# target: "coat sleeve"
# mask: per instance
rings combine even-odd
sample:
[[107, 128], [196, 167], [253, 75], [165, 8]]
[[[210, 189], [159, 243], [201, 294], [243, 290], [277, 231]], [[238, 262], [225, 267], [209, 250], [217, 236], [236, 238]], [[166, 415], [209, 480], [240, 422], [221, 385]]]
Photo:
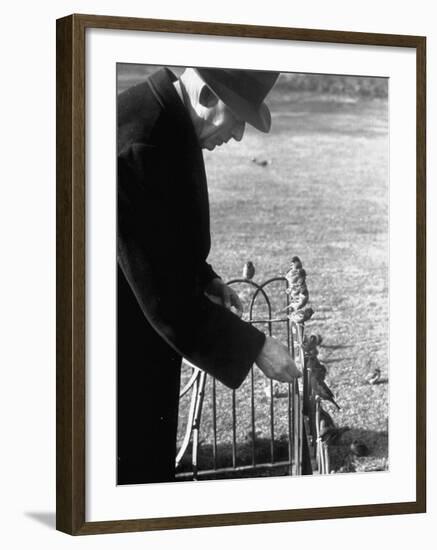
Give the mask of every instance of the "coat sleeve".
[[210, 302], [199, 289], [208, 278], [216, 275], [210, 266], [203, 261], [199, 264], [196, 282], [191, 269], [186, 269], [183, 265], [193, 265], [188, 245], [184, 251], [175, 233], [174, 212], [166, 186], [161, 184], [163, 178], [162, 169], [153, 148], [140, 144], [134, 144], [121, 154], [118, 159], [117, 258], [122, 271], [132, 290], [145, 317], [160, 335], [180, 354], [231, 388], [236, 388], [242, 383], [264, 344], [265, 336], [253, 326], [241, 320], [230, 311]]
[[214, 270], [210, 264], [206, 262], [203, 262], [199, 269], [199, 277], [200, 283], [203, 288], [205, 288], [209, 282], [210, 282], [215, 278], [220, 278], [220, 277]]

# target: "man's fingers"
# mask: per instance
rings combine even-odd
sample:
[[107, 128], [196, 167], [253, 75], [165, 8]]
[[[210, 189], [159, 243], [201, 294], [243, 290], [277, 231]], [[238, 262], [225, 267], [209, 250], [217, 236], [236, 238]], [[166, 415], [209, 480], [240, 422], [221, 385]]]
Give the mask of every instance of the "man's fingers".
[[226, 287], [224, 287], [223, 294], [223, 299], [225, 308], [230, 309], [231, 307], [231, 295], [230, 290]]
[[240, 299], [237, 293], [232, 291], [231, 296], [232, 301], [233, 303], [232, 304], [236, 310], [236, 314], [240, 317], [242, 316], [243, 312], [243, 307]]

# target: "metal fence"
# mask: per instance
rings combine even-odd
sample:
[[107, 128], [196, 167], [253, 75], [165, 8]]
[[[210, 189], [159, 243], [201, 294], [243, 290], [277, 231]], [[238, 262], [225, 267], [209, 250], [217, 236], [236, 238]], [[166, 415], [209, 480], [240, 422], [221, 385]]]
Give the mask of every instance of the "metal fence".
[[[189, 400], [186, 424], [176, 461], [176, 479], [215, 479], [223, 477], [240, 477], [260, 475], [308, 475], [314, 472], [329, 473], [329, 455], [327, 444], [322, 441], [320, 430], [320, 400], [311, 389], [311, 362], [307, 359], [315, 350], [307, 345], [308, 339], [305, 335], [305, 324], [314, 312], [307, 306], [308, 296], [305, 280], [306, 276], [299, 259], [295, 257], [292, 261], [298, 261], [298, 269], [283, 276], [271, 278], [260, 284], [254, 282], [250, 275], [228, 281], [229, 285], [238, 288], [240, 297], [246, 298], [245, 320], [261, 329], [268, 335], [277, 337], [287, 346], [291, 355], [304, 375], [290, 384], [279, 384], [264, 377], [252, 367], [246, 383], [244, 416], [249, 428], [250, 437], [243, 443], [238, 436], [242, 414], [238, 410], [239, 393], [244, 390], [229, 390], [192, 364], [185, 362], [186, 381], [180, 392], [181, 403], [185, 398]], [[222, 445], [223, 426], [219, 426], [219, 413], [217, 404], [224, 392], [230, 393], [230, 407], [225, 409], [231, 423], [224, 429], [226, 437], [230, 439], [230, 445]], [[210, 456], [208, 460], [199, 459], [202, 449], [201, 440], [202, 414], [208, 410], [208, 432]], [[260, 402], [259, 376], [263, 377], [265, 397], [263, 407]], [[283, 429], [280, 435], [275, 430], [275, 422], [279, 415]], [[282, 401], [282, 413], [276, 412], [278, 400]], [[264, 432], [256, 431], [261, 417]], [[219, 454], [226, 450], [227, 462]]]

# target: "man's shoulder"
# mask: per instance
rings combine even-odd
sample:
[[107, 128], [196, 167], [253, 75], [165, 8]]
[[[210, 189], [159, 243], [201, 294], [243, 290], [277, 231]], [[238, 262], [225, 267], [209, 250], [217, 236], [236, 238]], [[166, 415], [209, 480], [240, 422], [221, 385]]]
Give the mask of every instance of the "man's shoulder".
[[118, 148], [119, 152], [135, 142], [151, 145], [156, 145], [171, 132], [171, 125], [175, 125], [172, 117], [165, 115], [167, 111], [170, 115], [169, 106], [174, 104], [173, 94], [172, 73], [165, 69], [160, 69], [151, 74], [142, 82], [127, 89], [118, 96], [117, 114], [118, 136]]

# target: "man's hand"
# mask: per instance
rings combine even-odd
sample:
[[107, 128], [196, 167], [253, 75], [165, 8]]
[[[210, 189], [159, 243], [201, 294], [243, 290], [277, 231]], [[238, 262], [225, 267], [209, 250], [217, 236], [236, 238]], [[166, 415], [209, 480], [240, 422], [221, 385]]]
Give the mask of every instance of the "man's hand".
[[283, 382], [291, 383], [293, 379], [302, 376], [295, 363], [291, 357], [287, 348], [272, 337], [266, 336], [265, 343], [255, 362], [267, 377]]
[[224, 283], [222, 279], [218, 278], [213, 278], [205, 288], [205, 292], [207, 296], [212, 302], [222, 306], [230, 310], [239, 317], [242, 317], [243, 310], [241, 302], [237, 294], [234, 290]]

